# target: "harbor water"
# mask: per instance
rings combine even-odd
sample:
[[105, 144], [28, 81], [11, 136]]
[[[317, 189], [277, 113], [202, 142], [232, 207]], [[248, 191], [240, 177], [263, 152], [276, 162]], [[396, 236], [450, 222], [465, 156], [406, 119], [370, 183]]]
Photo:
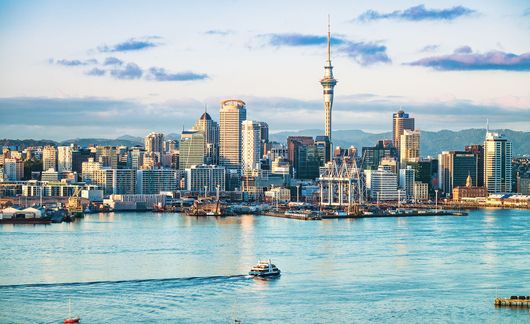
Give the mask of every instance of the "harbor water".
[[[495, 296], [530, 295], [530, 212], [522, 210], [475, 210], [465, 217], [450, 216], [352, 219], [307, 221], [261, 216], [216, 217], [192, 217], [178, 214], [132, 213], [93, 214], [73, 223], [42, 225], [0, 225], [0, 323], [60, 323], [67, 315], [69, 298], [74, 312], [86, 323], [143, 323], [147, 322], [206, 323], [231, 323], [235, 318], [245, 323], [273, 322], [284, 323], [425, 323], [440, 322], [463, 323], [513, 323], [530, 322], [529, 309], [494, 308]], [[260, 259], [270, 258], [282, 270], [282, 277], [272, 280], [254, 280], [245, 274]]]

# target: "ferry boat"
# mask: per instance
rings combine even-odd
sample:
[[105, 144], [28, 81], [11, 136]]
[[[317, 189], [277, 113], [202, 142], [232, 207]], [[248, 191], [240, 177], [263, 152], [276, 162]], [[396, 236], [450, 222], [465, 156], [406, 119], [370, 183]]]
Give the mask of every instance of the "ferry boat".
[[259, 261], [258, 264], [252, 267], [249, 273], [251, 276], [260, 278], [271, 277], [275, 277], [280, 276], [281, 272], [274, 264], [272, 264], [270, 259], [267, 261]]

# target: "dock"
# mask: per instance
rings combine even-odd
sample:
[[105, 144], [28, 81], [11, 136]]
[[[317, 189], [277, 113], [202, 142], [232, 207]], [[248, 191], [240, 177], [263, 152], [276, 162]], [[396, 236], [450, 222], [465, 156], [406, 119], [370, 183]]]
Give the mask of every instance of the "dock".
[[525, 307], [530, 308], [530, 296], [512, 296], [509, 298], [496, 298], [494, 302], [495, 306], [502, 307]]

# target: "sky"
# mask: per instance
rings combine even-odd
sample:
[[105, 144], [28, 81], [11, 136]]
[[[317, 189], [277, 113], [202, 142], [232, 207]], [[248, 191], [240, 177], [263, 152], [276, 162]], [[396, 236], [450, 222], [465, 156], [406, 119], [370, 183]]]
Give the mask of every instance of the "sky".
[[231, 98], [243, 99], [247, 105], [247, 118], [267, 122], [272, 132], [288, 130], [323, 129], [324, 119], [321, 80], [324, 70], [328, 13], [331, 19], [332, 59], [337, 84], [333, 109], [333, 129], [359, 129], [370, 132], [391, 131], [392, 112], [402, 109], [415, 117], [417, 127], [424, 130], [484, 128], [488, 119], [491, 127], [530, 131], [530, 1], [160, 1], [0, 1], [0, 138], [67, 139], [93, 137], [145, 136], [149, 132], [179, 133], [183, 129], [189, 129], [205, 109], [218, 121], [221, 100]]

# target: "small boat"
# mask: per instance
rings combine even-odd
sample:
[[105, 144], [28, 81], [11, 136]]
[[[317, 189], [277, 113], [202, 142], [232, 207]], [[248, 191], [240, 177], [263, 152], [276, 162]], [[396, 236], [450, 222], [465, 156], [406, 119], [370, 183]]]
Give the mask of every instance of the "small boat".
[[68, 316], [66, 319], [64, 319], [63, 323], [67, 324], [68, 323], [78, 323], [80, 322], [80, 318], [79, 316], [75, 316], [75, 317], [71, 315], [71, 302], [69, 298], [68, 309], [69, 309]]
[[271, 277], [275, 277], [280, 276], [281, 272], [274, 264], [272, 264], [270, 259], [267, 261], [259, 261], [258, 264], [252, 267], [249, 273], [251, 276], [260, 278]]

